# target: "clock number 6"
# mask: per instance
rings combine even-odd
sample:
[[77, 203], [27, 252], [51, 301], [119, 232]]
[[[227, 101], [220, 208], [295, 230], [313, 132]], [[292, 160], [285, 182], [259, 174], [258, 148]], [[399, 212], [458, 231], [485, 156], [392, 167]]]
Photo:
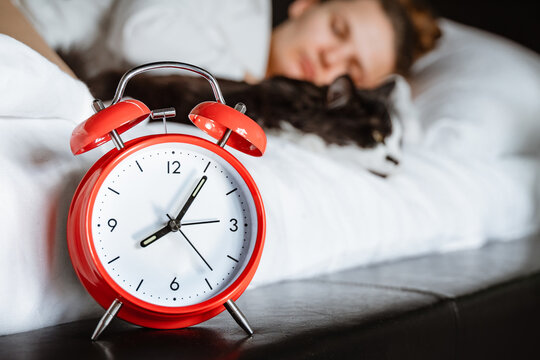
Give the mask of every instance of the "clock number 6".
[[176, 282], [176, 276], [172, 281], [170, 285], [171, 290], [176, 291], [178, 290], [180, 286], [178, 282]]
[[238, 229], [238, 225], [237, 227], [238, 222], [237, 219], [232, 218], [231, 220], [230, 218], [230, 222], [232, 222], [232, 226], [229, 230], [233, 232], [236, 232]]
[[113, 218], [112, 218], [108, 220], [108, 225], [111, 229], [110, 231], [112, 232], [114, 230], [117, 225], [117, 220]]

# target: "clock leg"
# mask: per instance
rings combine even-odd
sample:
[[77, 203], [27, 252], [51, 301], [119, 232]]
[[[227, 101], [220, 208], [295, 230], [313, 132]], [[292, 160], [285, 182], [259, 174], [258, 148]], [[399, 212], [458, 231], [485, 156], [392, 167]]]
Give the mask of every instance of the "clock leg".
[[244, 315], [238, 307], [234, 302], [233, 300], [229, 299], [224, 305], [233, 318], [242, 329], [251, 337], [254, 333], [249, 324], [246, 317]]
[[115, 299], [100, 320], [91, 338], [92, 341], [96, 341], [99, 336], [105, 329], [116, 315], [121, 308], [122, 304], [118, 299]]

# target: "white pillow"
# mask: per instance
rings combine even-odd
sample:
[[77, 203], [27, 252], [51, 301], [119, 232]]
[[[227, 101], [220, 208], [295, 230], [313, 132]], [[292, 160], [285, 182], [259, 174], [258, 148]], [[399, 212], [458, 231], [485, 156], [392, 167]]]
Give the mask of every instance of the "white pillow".
[[411, 83], [414, 101], [418, 111], [421, 123], [425, 131], [425, 142], [427, 146], [444, 151], [459, 152], [469, 155], [475, 153], [484, 156], [496, 156], [511, 153], [537, 151], [540, 144], [536, 139], [540, 131], [540, 56], [524, 47], [492, 34], [447, 20], [441, 20], [440, 25], [444, 34], [437, 49], [418, 61], [414, 68]]

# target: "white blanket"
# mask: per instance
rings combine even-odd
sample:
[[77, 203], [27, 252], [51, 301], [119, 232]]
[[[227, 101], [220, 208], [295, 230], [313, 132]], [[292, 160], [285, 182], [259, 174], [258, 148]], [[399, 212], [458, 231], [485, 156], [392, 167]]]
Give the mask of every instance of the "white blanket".
[[[251, 286], [315, 275], [402, 257], [480, 246], [490, 240], [511, 240], [538, 231], [539, 169], [537, 157], [524, 156], [516, 140], [513, 150], [465, 153], [462, 147], [470, 143], [466, 128], [455, 119], [454, 141], [443, 144], [426, 142], [406, 147], [403, 152], [401, 169], [387, 180], [373, 175], [358, 165], [359, 148], [326, 146], [316, 139], [293, 140], [286, 137], [269, 136], [266, 154], [261, 158], [253, 158], [234, 152], [252, 174], [260, 188], [267, 211], [267, 239], [262, 261]], [[78, 283], [67, 254], [65, 234], [66, 214], [73, 191], [84, 172], [107, 148], [100, 148], [80, 157], [73, 157], [69, 150], [69, 138], [75, 123], [89, 117], [91, 97], [84, 86], [23, 45], [5, 36], [0, 36], [0, 90], [4, 99], [0, 103], [0, 225], [3, 231], [0, 240], [0, 335], [33, 329], [102, 314], [101, 310]], [[162, 131], [160, 125], [141, 125], [125, 137]], [[440, 119], [421, 119], [428, 140]], [[196, 129], [178, 125], [169, 125], [169, 131], [199, 133]], [[520, 120], [509, 111], [500, 119], [505, 125]], [[492, 145], [508, 143], [505, 133], [498, 133], [501, 139], [490, 138]], [[510, 136], [523, 136], [516, 130]]]

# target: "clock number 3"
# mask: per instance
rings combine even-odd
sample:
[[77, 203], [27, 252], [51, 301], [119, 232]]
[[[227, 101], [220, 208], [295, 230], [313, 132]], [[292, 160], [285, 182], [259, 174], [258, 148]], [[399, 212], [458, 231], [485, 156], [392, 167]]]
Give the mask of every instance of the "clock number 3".
[[179, 161], [167, 161], [167, 173], [170, 174], [180, 174], [180, 172], [179, 170], [181, 165]]
[[238, 229], [238, 225], [237, 227], [238, 222], [237, 219], [233, 218], [231, 219], [230, 220], [231, 224], [232, 222], [232, 226], [229, 230], [233, 232], [236, 232]]
[[171, 290], [176, 291], [178, 290], [180, 286], [178, 282], [176, 282], [176, 276], [172, 281], [170, 285]]

